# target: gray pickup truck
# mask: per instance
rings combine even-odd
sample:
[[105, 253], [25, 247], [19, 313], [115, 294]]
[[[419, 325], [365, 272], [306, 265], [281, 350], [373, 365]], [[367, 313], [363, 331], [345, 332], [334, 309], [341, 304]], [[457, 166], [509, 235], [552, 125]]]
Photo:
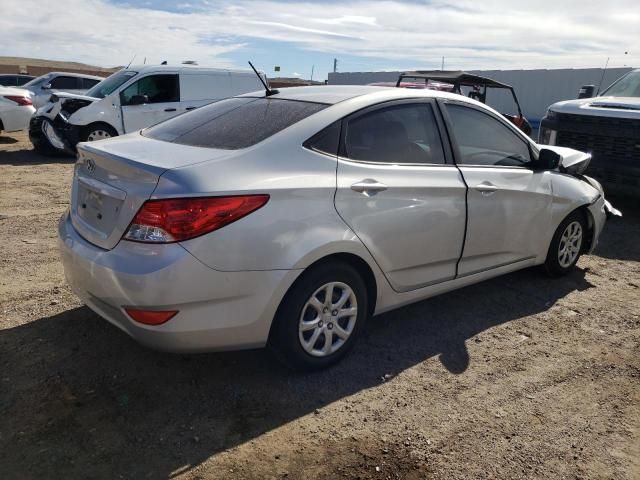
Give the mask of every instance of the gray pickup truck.
[[[550, 106], [540, 126], [538, 143], [572, 148], [593, 154], [587, 173], [597, 179], [611, 190], [640, 195], [640, 68], [630, 72], [618, 79], [598, 96], [558, 102]], [[588, 96], [592, 86], [584, 86], [580, 92], [581, 96]]]

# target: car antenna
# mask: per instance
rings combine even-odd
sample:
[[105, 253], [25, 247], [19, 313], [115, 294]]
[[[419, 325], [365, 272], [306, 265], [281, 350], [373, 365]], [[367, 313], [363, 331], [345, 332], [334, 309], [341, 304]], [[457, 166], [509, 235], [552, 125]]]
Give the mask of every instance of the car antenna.
[[280, 92], [276, 89], [271, 89], [256, 69], [253, 64], [249, 61], [249, 64], [255, 73], [258, 77], [265, 89], [265, 93], [267, 97], [278, 93]]
[[126, 68], [128, 69], [129, 68], [131, 64], [134, 60], [137, 54], [134, 54], [132, 58]]
[[610, 58], [608, 56], [607, 58], [604, 69], [603, 70], [599, 85], [595, 96], [597, 97], [599, 94], [600, 90], [602, 86], [602, 81], [603, 83], [604, 79], [607, 69]]

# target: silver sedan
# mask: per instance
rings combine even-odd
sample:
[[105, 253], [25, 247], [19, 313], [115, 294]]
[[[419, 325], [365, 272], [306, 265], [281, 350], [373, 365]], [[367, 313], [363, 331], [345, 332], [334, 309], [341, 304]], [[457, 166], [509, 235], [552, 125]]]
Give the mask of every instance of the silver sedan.
[[563, 275], [596, 246], [608, 212], [614, 213], [597, 182], [582, 175], [590, 156], [572, 149], [538, 146], [495, 111], [468, 98], [444, 92], [372, 87], [324, 87], [289, 88], [275, 94], [255, 93], [220, 101], [139, 132], [112, 139], [79, 145], [70, 210], [59, 220], [59, 243], [68, 284], [91, 309], [144, 344], [167, 351], [192, 352], [271, 346], [285, 362], [300, 368], [321, 368], [336, 362], [352, 348], [369, 316], [525, 267], [543, 265], [552, 276]]

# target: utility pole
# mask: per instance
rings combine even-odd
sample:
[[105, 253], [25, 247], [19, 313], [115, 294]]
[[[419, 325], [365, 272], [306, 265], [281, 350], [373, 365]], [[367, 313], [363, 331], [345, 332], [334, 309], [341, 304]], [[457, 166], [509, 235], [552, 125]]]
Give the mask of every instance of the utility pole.
[[335, 73], [337, 72], [337, 68], [338, 60], [337, 58], [334, 58], [333, 67], [333, 72]]
[[445, 58], [443, 55], [442, 57], [441, 70], [444, 71], [444, 66]]
[[311, 73], [311, 77], [310, 80], [313, 81], [314, 71], [314, 69], [315, 65], [312, 65]]

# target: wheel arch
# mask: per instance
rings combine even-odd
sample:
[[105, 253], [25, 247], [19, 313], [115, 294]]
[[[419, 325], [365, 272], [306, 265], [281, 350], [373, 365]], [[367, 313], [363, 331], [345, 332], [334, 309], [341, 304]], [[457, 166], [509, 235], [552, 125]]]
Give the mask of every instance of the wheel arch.
[[591, 248], [595, 240], [595, 220], [592, 213], [589, 208], [589, 204], [584, 204], [574, 210], [575, 211], [580, 211], [584, 215], [587, 225], [587, 234], [584, 238], [585, 240], [582, 246], [582, 253], [587, 253], [591, 251]]
[[[274, 316], [274, 320], [279, 316], [280, 311], [293, 288], [304, 278], [306, 272], [313, 268], [326, 263], [337, 262], [345, 263], [355, 269], [360, 275], [364, 282], [367, 291], [368, 309], [368, 315], [371, 316], [375, 311], [378, 292], [378, 283], [374, 272], [369, 263], [360, 256], [353, 253], [343, 252], [339, 252], [330, 254], [318, 259], [307, 266], [304, 270], [289, 287], [281, 299]], [[270, 340], [274, 331], [275, 321], [273, 321], [270, 328], [269, 335]]]
[[594, 241], [595, 231], [595, 222], [593, 215], [589, 209], [590, 204], [586, 203], [574, 207], [559, 218], [551, 232], [551, 236], [549, 239], [549, 246], [553, 240], [553, 236], [559, 227], [568, 217], [576, 212], [580, 212], [583, 216], [587, 225], [587, 232], [584, 237], [584, 241], [581, 249], [581, 253], [589, 252]]

